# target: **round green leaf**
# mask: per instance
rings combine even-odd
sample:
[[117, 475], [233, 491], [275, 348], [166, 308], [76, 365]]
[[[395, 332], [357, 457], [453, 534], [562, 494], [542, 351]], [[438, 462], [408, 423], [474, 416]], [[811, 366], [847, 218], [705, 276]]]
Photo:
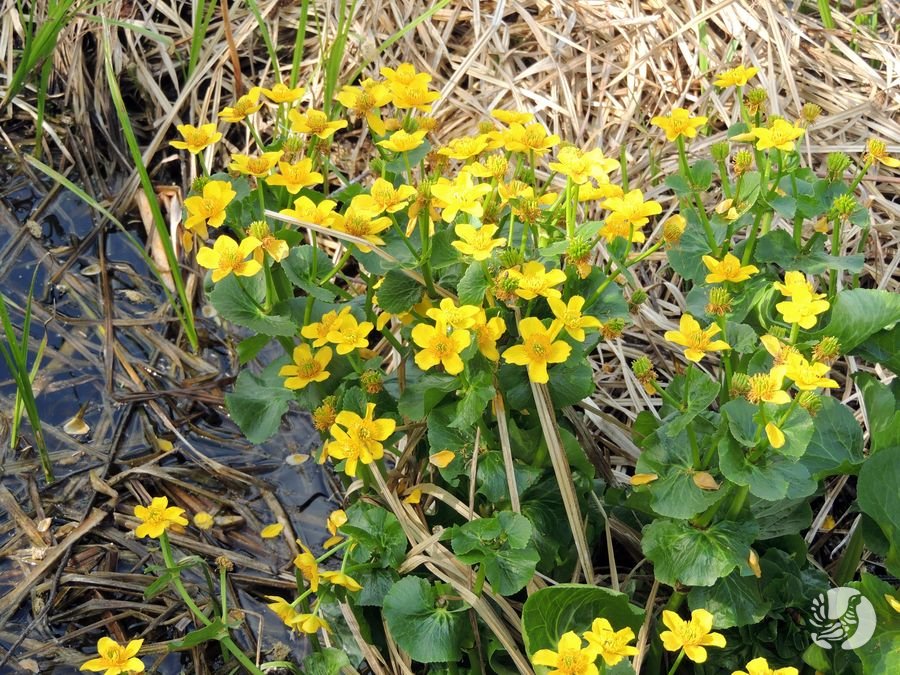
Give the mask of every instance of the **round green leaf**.
[[687, 596], [691, 610], [702, 608], [713, 614], [715, 627], [722, 629], [755, 624], [763, 620], [772, 604], [765, 602], [760, 592], [759, 581], [753, 576], [742, 576], [738, 570], [716, 581], [711, 587], [694, 587]]
[[754, 463], [749, 461], [746, 449], [729, 436], [721, 440], [718, 446], [719, 456], [719, 467], [725, 477], [739, 485], [748, 486], [751, 494], [765, 500], [774, 501], [786, 498], [793, 499], [811, 495], [816, 490], [816, 481], [812, 479], [808, 471], [802, 462], [771, 452], [766, 454]]
[[421, 663], [452, 662], [459, 661], [468, 623], [467, 614], [449, 605], [438, 606], [441, 594], [439, 587], [432, 586], [423, 578], [408, 576], [395, 583], [384, 599], [383, 612], [390, 634], [400, 647], [413, 659]]

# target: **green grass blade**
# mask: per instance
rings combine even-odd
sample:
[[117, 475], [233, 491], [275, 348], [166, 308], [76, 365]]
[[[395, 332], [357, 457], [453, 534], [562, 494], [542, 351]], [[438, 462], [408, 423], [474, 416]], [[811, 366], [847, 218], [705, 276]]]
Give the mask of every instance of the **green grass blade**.
[[247, 4], [256, 19], [262, 37], [267, 49], [268, 54], [273, 66], [274, 72], [280, 74], [280, 70], [278, 62], [276, 50], [270, 34], [257, 4], [255, 0], [247, 0]]
[[297, 33], [294, 46], [289, 87], [296, 87], [299, 77], [299, 71], [303, 56], [305, 42], [305, 38], [309, 9], [309, 0], [302, 0], [301, 5]]
[[192, 347], [196, 351], [199, 345], [191, 307], [187, 297], [183, 280], [169, 232], [148, 173], [122, 97], [112, 65], [108, 26], [104, 25], [104, 58], [107, 81], [120, 124], [138, 173], [153, 216], [156, 231], [164, 248], [168, 264], [176, 287], [179, 303], [173, 303], [178, 317]]

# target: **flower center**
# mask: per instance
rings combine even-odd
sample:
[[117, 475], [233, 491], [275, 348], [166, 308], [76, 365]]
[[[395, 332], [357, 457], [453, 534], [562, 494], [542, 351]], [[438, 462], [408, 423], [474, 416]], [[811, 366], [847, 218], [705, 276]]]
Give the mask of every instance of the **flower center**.
[[307, 125], [310, 129], [312, 133], [320, 133], [326, 129], [328, 121], [324, 113], [317, 111], [310, 111], [307, 116]]
[[322, 371], [322, 367], [320, 363], [313, 358], [298, 365], [298, 369], [301, 375], [308, 378], [314, 377]]

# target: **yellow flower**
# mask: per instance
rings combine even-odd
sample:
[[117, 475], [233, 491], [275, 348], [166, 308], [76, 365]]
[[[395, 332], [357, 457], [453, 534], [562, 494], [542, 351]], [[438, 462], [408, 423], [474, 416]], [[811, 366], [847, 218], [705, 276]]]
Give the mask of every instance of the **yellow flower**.
[[[350, 411], [343, 411], [337, 414], [334, 424], [344, 426], [348, 435], [366, 446], [369, 451], [381, 455], [382, 447], [380, 442], [385, 440], [396, 430], [396, 422], [389, 418], [374, 419], [375, 403], [368, 402], [366, 409], [365, 416], [361, 417], [357, 414]], [[331, 432], [335, 430], [333, 425]]]
[[782, 389], [785, 367], [776, 365], [769, 373], [759, 373], [749, 377], [749, 390], [746, 395], [750, 402], [755, 404], [762, 402], [777, 404], [790, 403], [790, 395]]
[[539, 261], [529, 261], [523, 265], [521, 271], [517, 269], [510, 269], [507, 274], [509, 278], [518, 282], [518, 286], [515, 290], [516, 295], [526, 300], [531, 300], [538, 296], [549, 298], [561, 298], [561, 292], [553, 287], [565, 282], [565, 272], [559, 269], [553, 269], [548, 272]]
[[[331, 227], [335, 230], [346, 233], [365, 240], [377, 245], [384, 245], [384, 240], [377, 235], [391, 226], [391, 219], [385, 216], [378, 216], [374, 213], [364, 208], [365, 200], [360, 201], [361, 194], [352, 200], [345, 212], [332, 223]], [[367, 253], [372, 249], [367, 246], [357, 244], [362, 252]]]
[[445, 298], [441, 300], [438, 308], [431, 308], [426, 311], [426, 316], [438, 323], [444, 324], [450, 328], [455, 330], [460, 329], [468, 329], [474, 326], [480, 308], [472, 305], [465, 305], [457, 306], [452, 299]]
[[704, 264], [710, 272], [705, 278], [705, 282], [709, 284], [727, 282], [738, 283], [749, 279], [751, 275], [758, 273], [758, 268], [753, 265], [742, 266], [740, 260], [735, 256], [730, 253], [726, 253], [724, 257], [720, 262], [713, 257], [708, 255], [701, 256]]
[[713, 620], [713, 615], [704, 609], [697, 609], [692, 612], [691, 622], [686, 622], [674, 612], [667, 610], [663, 611], [662, 619], [664, 624], [669, 630], [661, 633], [660, 637], [666, 650], [674, 652], [684, 649], [686, 656], [696, 663], [704, 663], [708, 657], [705, 647], [726, 647], [726, 642], [724, 636], [718, 633], [711, 632]]
[[598, 654], [597, 648], [591, 645], [583, 647], [581, 638], [573, 631], [565, 633], [560, 639], [556, 651], [545, 649], [538, 650], [532, 657], [532, 664], [552, 668], [547, 675], [598, 675], [599, 671], [594, 662]]
[[467, 172], [460, 172], [452, 182], [442, 183], [437, 183], [431, 186], [431, 194], [437, 206], [442, 208], [441, 218], [450, 224], [456, 217], [460, 211], [481, 219], [483, 214], [482, 197], [491, 191], [490, 185], [486, 183], [474, 184], [471, 175]]
[[237, 195], [228, 181], [212, 180], [203, 185], [202, 196], [197, 195], [186, 198], [184, 204], [188, 214], [183, 226], [188, 230], [191, 230], [204, 239], [208, 237], [208, 227], [217, 227], [222, 225], [226, 217], [226, 207]]
[[258, 177], [267, 176], [271, 170], [278, 162], [282, 154], [282, 150], [281, 151], [267, 152], [257, 157], [253, 157], [241, 154], [232, 154], [232, 162], [228, 165], [229, 170], [239, 173], [252, 175]]
[[419, 504], [421, 502], [422, 494], [422, 490], [419, 488], [414, 488], [401, 500], [405, 503], [413, 505]]
[[323, 316], [319, 322], [314, 322], [304, 326], [301, 330], [301, 336], [308, 339], [313, 340], [312, 346], [318, 348], [328, 343], [328, 335], [352, 309], [348, 306], [344, 306], [339, 313], [334, 310], [328, 312]]
[[328, 341], [336, 345], [336, 350], [339, 355], [346, 355], [357, 349], [367, 348], [368, 344], [367, 337], [374, 327], [371, 322], [365, 321], [358, 323], [355, 317], [349, 313], [342, 313], [339, 319], [330, 329], [327, 335]]
[[756, 75], [759, 69], [756, 67], [746, 67], [740, 65], [732, 69], [727, 70], [721, 73], [713, 83], [720, 87], [741, 86], [745, 86], [750, 79]]
[[424, 141], [425, 136], [427, 132], [423, 130], [409, 133], [401, 129], [391, 134], [389, 138], [378, 142], [377, 145], [385, 148], [393, 152], [402, 153], [413, 150], [421, 145]]
[[391, 84], [390, 88], [392, 95], [392, 101], [394, 106], [399, 109], [413, 109], [426, 113], [432, 110], [432, 103], [440, 97], [440, 92], [428, 90], [427, 86], [415, 84], [408, 85], [400, 84]]
[[774, 365], [779, 366], [786, 363], [791, 354], [798, 354], [798, 351], [792, 346], [782, 343], [779, 339], [771, 335], [767, 334], [760, 337], [760, 340], [766, 350], [773, 358]]
[[468, 331], [460, 329], [453, 330], [448, 333], [447, 326], [441, 323], [435, 326], [421, 323], [413, 328], [411, 335], [414, 344], [420, 348], [415, 357], [415, 364], [423, 370], [427, 370], [439, 364], [443, 366], [448, 374], [455, 375], [461, 372], [464, 367], [460, 354], [471, 342], [471, 337]]
[[330, 628], [325, 620], [317, 615], [305, 613], [296, 613], [288, 624], [293, 629], [298, 630], [306, 634], [313, 634], [321, 630], [330, 632]]
[[747, 671], [734, 671], [731, 675], [798, 675], [798, 669], [793, 667], [788, 667], [776, 669], [772, 669], [765, 658], [759, 657], [746, 664]]
[[348, 589], [349, 591], [354, 592], [362, 590], [362, 586], [354, 579], [348, 575], [340, 571], [325, 571], [321, 573], [322, 579], [333, 585], [338, 585]]
[[621, 198], [625, 194], [620, 186], [607, 182], [598, 181], [596, 185], [589, 183], [584, 184], [579, 188], [578, 199], [580, 203], [612, 198]]
[[342, 536], [338, 534], [338, 528], [345, 524], [349, 520], [346, 514], [341, 508], [332, 512], [328, 517], [326, 521], [326, 527], [331, 536], [324, 544], [324, 548], [330, 548], [343, 540]]
[[250, 223], [248, 230], [248, 235], [259, 240], [261, 245], [254, 251], [254, 260], [262, 265], [266, 253], [270, 256], [278, 263], [289, 255], [289, 246], [287, 242], [274, 236], [271, 231], [267, 222], [263, 220], [258, 220]]
[[233, 107], [226, 107], [220, 111], [219, 116], [223, 120], [230, 123], [236, 123], [242, 121], [248, 116], [258, 111], [262, 108], [262, 104], [259, 100], [261, 91], [261, 87], [254, 87], [245, 95], [240, 97]]
[[765, 432], [768, 440], [774, 449], [782, 448], [785, 443], [785, 436], [781, 429], [773, 422], [768, 422], [765, 426]]
[[294, 200], [294, 209], [281, 209], [280, 214], [314, 224], [331, 227], [335, 221], [339, 218], [339, 214], [335, 213], [334, 209], [337, 205], [335, 201], [326, 199], [316, 204], [309, 198], [304, 196]]
[[131, 640], [124, 647], [109, 637], [101, 637], [97, 644], [98, 657], [90, 660], [81, 665], [80, 669], [95, 672], [104, 671], [105, 675], [120, 675], [126, 673], [141, 673], [145, 671], [145, 664], [136, 657], [140, 650], [144, 639]]
[[751, 129], [750, 133], [752, 133], [757, 140], [756, 148], [759, 150], [774, 148], [784, 151], [790, 151], [794, 150], [795, 145], [794, 141], [800, 138], [804, 133], [804, 129], [793, 125], [782, 119], [779, 118], [774, 121], [770, 128], [759, 127]]
[[820, 388], [837, 388], [838, 384], [835, 380], [825, 377], [829, 370], [829, 366], [823, 363], [815, 362], [811, 363], [799, 353], [793, 353], [788, 356], [785, 372], [786, 377], [793, 381], [795, 387], [802, 391], [810, 391]]
[[816, 294], [810, 293], [807, 289], [799, 287], [793, 287], [790, 299], [776, 304], [776, 310], [781, 313], [785, 323], [798, 324], [803, 328], [808, 330], [814, 327], [817, 321], [816, 316], [829, 310], [830, 304], [827, 300], [817, 298]]
[[302, 113], [292, 108], [288, 113], [288, 117], [291, 123], [291, 132], [314, 135], [323, 140], [330, 138], [335, 132], [348, 126], [348, 122], [344, 120], [329, 121], [327, 116], [324, 112], [312, 109], [308, 110], [306, 113]]
[[261, 88], [261, 92], [271, 101], [278, 104], [287, 103], [292, 103], [302, 98], [306, 91], [304, 87], [292, 88], [280, 82], [274, 85], [271, 89], [265, 88]]
[[501, 154], [492, 154], [484, 159], [482, 162], [473, 162], [467, 166], [467, 171], [475, 177], [493, 179], [502, 183], [508, 169], [509, 162], [505, 155]]
[[721, 340], [712, 340], [712, 337], [720, 332], [720, 327], [714, 323], [704, 330], [694, 318], [688, 314], [684, 314], [680, 320], [679, 331], [665, 331], [664, 338], [668, 341], [686, 348], [684, 353], [686, 358], [693, 362], [700, 362], [707, 352], [730, 349], [729, 345]]
[[451, 242], [451, 245], [463, 254], [471, 256], [477, 261], [487, 260], [491, 255], [493, 250], [506, 244], [506, 238], [493, 238], [498, 229], [496, 225], [486, 224], [477, 229], [467, 223], [458, 223], [454, 228], [459, 240]]
[[642, 190], [636, 189], [630, 191], [621, 198], [613, 197], [604, 201], [602, 206], [611, 211], [600, 231], [602, 235], [610, 241], [620, 236], [628, 240], [628, 234], [631, 233], [631, 242], [645, 242], [645, 236], [639, 229], [649, 222], [649, 216], [656, 215], [662, 212], [661, 204], [653, 200], [644, 201]]
[[866, 152], [863, 159], [866, 164], [871, 165], [877, 162], [885, 166], [892, 168], [896, 168], [900, 167], [900, 159], [894, 158], [888, 155], [885, 143], [875, 138], [867, 140]]
[[363, 82], [361, 87], [345, 85], [337, 95], [336, 99], [349, 110], [366, 119], [371, 129], [378, 135], [385, 135], [386, 127], [379, 114], [376, 110], [389, 104], [392, 98], [391, 92], [387, 85], [368, 79]]
[[483, 309], [479, 309], [479, 313], [476, 316], [475, 323], [471, 329], [473, 331], [479, 351], [484, 357], [492, 361], [498, 361], [500, 357], [496, 344], [498, 339], [502, 336], [506, 329], [505, 321], [500, 317], [494, 317], [488, 320]]
[[558, 298], [548, 297], [547, 301], [554, 316], [557, 329], [563, 328], [570, 337], [580, 342], [585, 341], [585, 328], [601, 328], [601, 322], [596, 317], [581, 314], [586, 301], [584, 297], [576, 295], [570, 298], [567, 304]]
[[279, 596], [264, 596], [271, 602], [266, 605], [288, 626], [292, 628], [291, 621], [298, 615], [292, 604], [285, 599]]
[[574, 183], [581, 185], [585, 183], [591, 178], [608, 183], [608, 173], [618, 168], [620, 164], [617, 160], [605, 157], [599, 147], [586, 152], [572, 146], [566, 146], [560, 150], [557, 156], [557, 162], [549, 162], [549, 168], [572, 179]]
[[152, 498], [151, 504], [147, 507], [140, 505], [134, 506], [134, 515], [143, 522], [135, 528], [135, 537], [140, 538], [147, 537], [158, 538], [172, 525], [188, 526], [188, 520], [183, 517], [184, 509], [177, 507], [169, 507], [167, 496]]
[[804, 274], [798, 271], [788, 271], [785, 275], [785, 283], [775, 282], [773, 285], [781, 294], [787, 297], [791, 297], [795, 294], [808, 294], [812, 295], [814, 300], [824, 298], [826, 294], [815, 294], [813, 285], [809, 282]]
[[476, 156], [485, 151], [488, 144], [488, 139], [483, 136], [476, 136], [474, 137], [465, 137], [452, 139], [446, 146], [438, 150], [438, 154], [457, 160], [466, 160]]
[[417, 193], [416, 189], [409, 185], [401, 185], [396, 188], [388, 181], [382, 178], [377, 178], [372, 187], [369, 194], [358, 195], [354, 200], [362, 210], [368, 211], [375, 215], [379, 214], [385, 211], [389, 213], [395, 213], [403, 209]]
[[205, 531], [211, 529], [215, 522], [214, 517], [207, 512], [203, 511], [195, 514], [193, 518], [193, 523], [197, 528]]
[[635, 655], [639, 652], [636, 647], [627, 644], [636, 638], [633, 631], [629, 626], [616, 632], [612, 627], [609, 621], [604, 618], [596, 618], [592, 623], [591, 629], [583, 634], [585, 641], [596, 650], [603, 659], [607, 666], [614, 666], [627, 657]]
[[538, 383], [547, 383], [549, 379], [547, 368], [547, 364], [562, 363], [567, 360], [571, 352], [571, 346], [563, 341], [554, 341], [558, 334], [558, 329], [553, 326], [549, 329], [545, 328], [539, 319], [535, 317], [529, 317], [522, 320], [519, 324], [519, 332], [522, 339], [522, 344], [507, 348], [503, 353], [503, 357], [506, 362], [518, 365], [527, 366], [528, 376], [531, 381]]
[[309, 583], [310, 589], [314, 594], [318, 590], [320, 574], [319, 568], [315, 557], [307, 547], [298, 541], [300, 547], [302, 552], [296, 556], [293, 561], [294, 565], [300, 572], [304, 579]]
[[302, 188], [322, 183], [325, 179], [321, 173], [312, 171], [312, 159], [304, 158], [295, 163], [278, 162], [279, 172], [267, 178], [266, 183], [271, 186], [284, 186], [290, 194], [297, 194]]
[[681, 108], [674, 108], [669, 116], [656, 116], [651, 119], [651, 124], [660, 128], [665, 132], [668, 141], [674, 141], [680, 136], [687, 138], [692, 138], [696, 137], [698, 129], [706, 123], [708, 119], [706, 116], [700, 116], [692, 117], [687, 109]]
[[368, 444], [362, 442], [358, 439], [352, 437], [337, 425], [332, 425], [331, 432], [334, 439], [325, 446], [327, 456], [340, 460], [346, 460], [344, 471], [348, 476], [355, 477], [357, 468], [359, 463], [368, 464], [383, 457], [383, 446], [375, 443], [376, 451], [370, 451]]
[[284, 383], [285, 387], [292, 390], [302, 389], [312, 382], [324, 382], [331, 375], [326, 369], [332, 357], [332, 351], [330, 347], [324, 347], [313, 354], [309, 346], [304, 343], [295, 347], [293, 351], [293, 364], [282, 366], [279, 372], [279, 376], [287, 378]]
[[380, 74], [392, 85], [417, 86], [427, 86], [432, 78], [430, 74], [423, 72], [417, 72], [412, 64], [408, 63], [402, 63], [395, 69], [384, 67], [380, 67]]
[[543, 125], [536, 123], [525, 125], [517, 123], [512, 123], [502, 136], [504, 147], [511, 152], [533, 153], [537, 157], [541, 157], [560, 142], [560, 137], [555, 134], [549, 135]]
[[533, 113], [511, 110], [495, 109], [490, 112], [491, 117], [506, 125], [517, 124], [525, 125], [533, 121], [534, 117]]
[[170, 145], [178, 149], [187, 150], [192, 154], [197, 154], [210, 145], [216, 142], [222, 138], [222, 134], [216, 130], [216, 123], [210, 123], [196, 127], [189, 125], [177, 125], [177, 129], [184, 139], [184, 141], [170, 141]]
[[895, 612], [900, 613], [900, 600], [896, 599], [892, 594], [888, 594], [884, 594], [884, 599]]
[[218, 237], [211, 248], [204, 246], [197, 252], [197, 262], [202, 267], [213, 270], [212, 275], [213, 282], [217, 282], [226, 277], [233, 272], [237, 276], [253, 276], [261, 270], [261, 264], [255, 260], [246, 260], [246, 258], [258, 248], [261, 242], [253, 237], [247, 237], [238, 244], [235, 240], [225, 234]]

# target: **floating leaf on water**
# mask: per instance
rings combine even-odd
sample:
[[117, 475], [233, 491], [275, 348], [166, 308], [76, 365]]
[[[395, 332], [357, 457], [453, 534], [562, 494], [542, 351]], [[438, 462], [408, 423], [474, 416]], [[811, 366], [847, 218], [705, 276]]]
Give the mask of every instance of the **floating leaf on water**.
[[101, 267], [99, 263], [94, 263], [89, 265], [88, 265], [81, 270], [81, 273], [85, 276], [95, 276], [101, 273]]
[[455, 453], [449, 450], [443, 450], [430, 456], [429, 459], [430, 463], [439, 468], [445, 468], [452, 462], [455, 457]]
[[283, 524], [279, 523], [274, 523], [264, 527], [260, 534], [263, 539], [267, 539], [274, 538], [280, 535], [284, 528]]
[[288, 465], [295, 466], [301, 465], [309, 460], [310, 456], [307, 454], [293, 453], [286, 457], [285, 461]]

